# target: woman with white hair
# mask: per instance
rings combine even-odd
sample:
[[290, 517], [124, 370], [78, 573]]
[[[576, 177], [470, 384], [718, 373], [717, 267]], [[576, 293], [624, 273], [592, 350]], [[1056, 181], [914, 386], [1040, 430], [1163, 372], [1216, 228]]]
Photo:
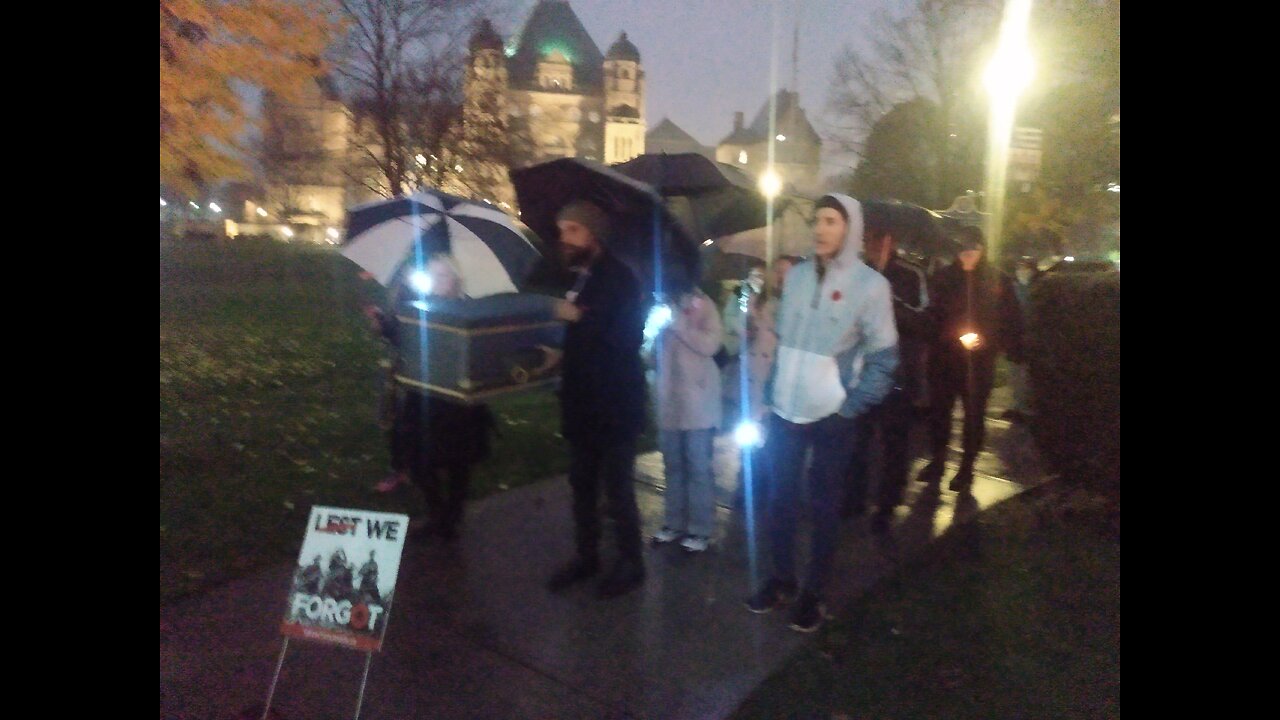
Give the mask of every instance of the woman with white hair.
[[[397, 384], [396, 416], [391, 433], [391, 449], [394, 467], [403, 468], [409, 479], [423, 492], [429, 517], [426, 522], [412, 521], [409, 536], [414, 539], [424, 539], [434, 535], [448, 541], [458, 538], [469, 488], [470, 466], [484, 460], [489, 454], [489, 433], [494, 425], [491, 412], [486, 405], [463, 405], [427, 394], [412, 386]], [[446, 254], [435, 254], [422, 266], [429, 279], [427, 296], [450, 299], [466, 298], [463, 279], [453, 259]], [[382, 332], [397, 347], [400, 340], [395, 317], [382, 321]], [[399, 299], [416, 290], [402, 287], [396, 292]]]

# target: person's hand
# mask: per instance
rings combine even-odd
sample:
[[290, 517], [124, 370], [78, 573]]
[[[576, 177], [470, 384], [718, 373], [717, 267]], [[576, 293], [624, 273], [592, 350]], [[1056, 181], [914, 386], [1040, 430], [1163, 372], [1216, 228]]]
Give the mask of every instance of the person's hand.
[[537, 345], [538, 349], [544, 353], [544, 361], [535, 372], [541, 373], [554, 367], [562, 361], [563, 355], [563, 350], [544, 345]]
[[583, 311], [574, 303], [565, 300], [561, 300], [553, 307], [553, 314], [556, 319], [568, 322], [576, 322], [580, 321], [583, 315]]

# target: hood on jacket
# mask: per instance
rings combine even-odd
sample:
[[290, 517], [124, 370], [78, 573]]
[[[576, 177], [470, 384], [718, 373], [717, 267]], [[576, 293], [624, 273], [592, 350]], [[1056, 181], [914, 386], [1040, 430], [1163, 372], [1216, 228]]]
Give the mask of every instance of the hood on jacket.
[[828, 197], [840, 203], [845, 209], [848, 219], [846, 233], [842, 247], [835, 259], [842, 265], [847, 265], [861, 262], [861, 255], [863, 247], [864, 222], [861, 203], [857, 200], [847, 195], [839, 193], [828, 193], [823, 197]]

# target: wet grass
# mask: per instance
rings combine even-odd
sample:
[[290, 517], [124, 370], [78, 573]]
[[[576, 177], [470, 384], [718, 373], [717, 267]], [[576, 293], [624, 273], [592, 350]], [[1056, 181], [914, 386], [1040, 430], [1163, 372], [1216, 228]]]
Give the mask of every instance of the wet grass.
[[980, 514], [975, 521], [954, 528], [919, 563], [903, 568], [849, 607], [837, 609], [838, 618], [750, 696], [733, 716], [737, 720], [764, 718], [860, 719], [865, 718], [1118, 718], [1120, 714], [1120, 557], [1118, 509], [1083, 491], [1058, 491], [1020, 496]]
[[[389, 469], [386, 438], [376, 421], [384, 384], [386, 349], [359, 310], [366, 302], [382, 300], [382, 288], [358, 277], [359, 269], [329, 248], [242, 239], [228, 243], [160, 243], [160, 594], [162, 603], [216, 585], [267, 565], [295, 559], [312, 504], [413, 513], [421, 511], [421, 498], [409, 487], [383, 496], [371, 488]], [[492, 402], [500, 426], [492, 457], [475, 469], [472, 487], [473, 499], [565, 472], [568, 456], [558, 435], [559, 421], [555, 396], [544, 390]]]

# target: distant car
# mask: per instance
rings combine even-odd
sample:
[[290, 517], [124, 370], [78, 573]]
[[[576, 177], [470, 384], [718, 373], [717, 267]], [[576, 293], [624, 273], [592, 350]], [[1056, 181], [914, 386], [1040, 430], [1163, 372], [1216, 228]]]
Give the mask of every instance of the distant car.
[[1044, 273], [1081, 273], [1118, 271], [1118, 266], [1110, 260], [1095, 258], [1085, 258], [1070, 260], [1065, 258], [1056, 262], [1045, 270]]

